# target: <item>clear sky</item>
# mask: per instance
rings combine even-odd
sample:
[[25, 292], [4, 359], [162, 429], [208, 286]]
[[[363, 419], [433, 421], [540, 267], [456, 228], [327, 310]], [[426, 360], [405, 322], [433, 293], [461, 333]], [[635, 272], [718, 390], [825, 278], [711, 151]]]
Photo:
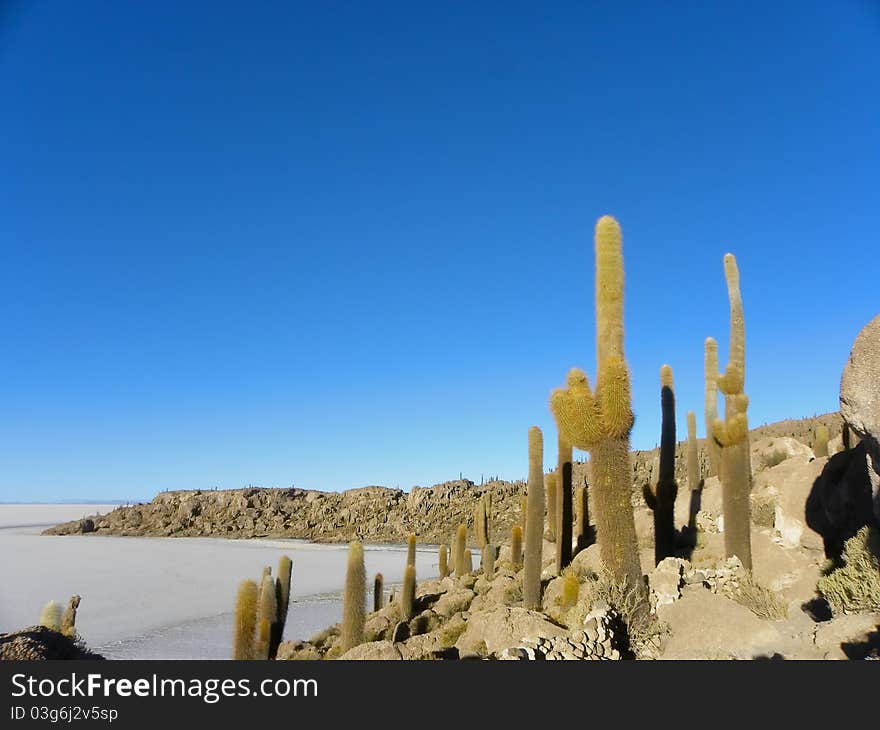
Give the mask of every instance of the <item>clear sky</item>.
[[703, 338], [716, 336], [725, 362], [729, 320], [721, 257], [729, 250], [740, 260], [747, 335], [747, 386], [752, 424], [836, 410], [840, 374], [856, 332], [880, 310], [877, 267], [880, 196], [880, 3], [875, 0], [740, 2], [235, 3], [0, 1], [0, 500], [148, 498], [161, 489], [260, 485], [339, 489], [370, 484], [411, 487], [459, 477], [526, 476], [528, 426], [545, 428], [547, 466], [555, 462], [555, 431], [546, 401], [572, 365], [595, 371], [592, 230], [598, 216], [613, 213], [624, 227], [626, 348], [634, 383], [634, 447], [651, 448], [659, 441], [659, 367], [673, 365], [681, 436], [688, 408], [703, 414]]

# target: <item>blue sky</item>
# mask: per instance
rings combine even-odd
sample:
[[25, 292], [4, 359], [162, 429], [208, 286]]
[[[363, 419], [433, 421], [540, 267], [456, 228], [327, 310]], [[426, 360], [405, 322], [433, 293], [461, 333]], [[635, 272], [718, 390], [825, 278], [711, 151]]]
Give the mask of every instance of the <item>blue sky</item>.
[[595, 372], [592, 229], [599, 215], [613, 213], [624, 227], [626, 348], [634, 383], [635, 447], [653, 447], [659, 439], [659, 366], [669, 362], [675, 374], [681, 436], [688, 408], [703, 413], [702, 340], [713, 334], [725, 361], [729, 319], [721, 256], [729, 250], [739, 257], [747, 332], [747, 386], [752, 424], [836, 410], [840, 373], [856, 333], [880, 309], [874, 263], [880, 228], [880, 4], [872, 0], [761, 2], [383, 3], [3, 2], [0, 33], [0, 500], [148, 498], [161, 489], [261, 485], [340, 489], [372, 483], [408, 488], [464, 476], [524, 477], [528, 426], [538, 424], [555, 447], [548, 395], [574, 364]]

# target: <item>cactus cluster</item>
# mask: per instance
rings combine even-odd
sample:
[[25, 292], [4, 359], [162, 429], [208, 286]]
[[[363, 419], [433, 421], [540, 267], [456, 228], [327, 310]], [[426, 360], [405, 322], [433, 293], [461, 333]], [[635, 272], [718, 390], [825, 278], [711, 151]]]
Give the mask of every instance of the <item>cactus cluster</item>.
[[292, 565], [289, 557], [285, 555], [280, 558], [278, 566], [278, 577], [273, 579], [270, 566], [264, 567], [259, 582], [249, 579], [243, 580], [238, 586], [234, 615], [232, 659], [240, 660], [274, 659], [282, 639], [288, 611]]

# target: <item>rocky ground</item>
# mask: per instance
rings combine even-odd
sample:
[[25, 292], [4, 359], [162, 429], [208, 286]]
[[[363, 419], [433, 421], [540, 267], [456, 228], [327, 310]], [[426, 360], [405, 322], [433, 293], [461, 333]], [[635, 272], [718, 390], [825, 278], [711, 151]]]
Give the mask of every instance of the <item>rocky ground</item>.
[[[746, 574], [736, 558], [724, 559], [720, 485], [715, 477], [705, 480], [695, 545], [653, 567], [653, 516], [643, 503], [634, 506], [644, 565], [650, 587], [651, 616], [634, 626], [626, 604], [603, 572], [597, 544], [578, 552], [568, 572], [577, 577], [578, 598], [567, 606], [563, 588], [565, 577], [554, 575], [555, 544], [548, 541], [544, 544], [543, 611], [529, 611], [522, 607], [521, 572], [510, 564], [508, 547], [501, 548], [492, 580], [478, 573], [423, 582], [418, 585], [416, 613], [410, 621], [401, 622], [399, 605], [393, 603], [367, 617], [366, 643], [343, 654], [338, 647], [339, 626], [331, 627], [309, 641], [283, 644], [278, 658], [413, 659], [491, 658], [502, 659], [836, 659], [875, 657], [880, 646], [880, 612], [834, 615], [816, 592], [817, 581], [828, 566], [822, 536], [809, 527], [803, 506], [828, 465], [828, 457], [816, 458], [809, 447], [791, 438], [765, 438], [753, 443], [753, 575]], [[676, 524], [688, 523], [689, 495], [681, 492], [676, 504]]]

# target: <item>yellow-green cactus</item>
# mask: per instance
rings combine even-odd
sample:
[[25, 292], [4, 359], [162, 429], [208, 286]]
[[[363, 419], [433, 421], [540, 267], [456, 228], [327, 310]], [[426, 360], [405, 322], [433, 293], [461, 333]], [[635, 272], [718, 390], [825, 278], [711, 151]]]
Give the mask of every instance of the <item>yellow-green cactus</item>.
[[259, 596], [259, 588], [254, 580], [244, 580], [239, 585], [235, 606], [233, 648], [233, 659], [240, 660], [250, 660], [255, 658], [255, 635], [257, 624], [257, 608]]
[[597, 536], [603, 561], [618, 581], [630, 585], [640, 598], [646, 598], [647, 592], [640, 564], [631, 497], [632, 490], [629, 439], [634, 419], [631, 407], [630, 379], [623, 351], [623, 269], [621, 232], [617, 220], [604, 215], [597, 223], [595, 237], [596, 269], [596, 316], [597, 386], [594, 394], [583, 371], [574, 368], [569, 372], [566, 388], [556, 389], [551, 396], [551, 408], [562, 436], [571, 445], [591, 452], [592, 488], [596, 503]]
[[543, 519], [545, 510], [543, 464], [543, 439], [541, 430], [534, 425], [528, 431], [528, 454], [529, 458], [527, 504], [528, 515], [526, 523], [523, 586], [523, 602], [526, 609], [538, 610], [541, 606], [541, 579], [543, 536]]
[[438, 551], [438, 569], [440, 579], [447, 577], [449, 575], [448, 558], [448, 547], [444, 544], [440, 544]]
[[522, 565], [522, 551], [523, 531], [521, 526], [517, 525], [513, 525], [511, 529], [511, 554], [510, 559], [512, 566], [516, 569]]
[[366, 576], [363, 547], [360, 542], [355, 541], [350, 544], [349, 549], [344, 592], [343, 597], [343, 617], [341, 635], [341, 651], [345, 652], [363, 643], [364, 639], [364, 633], [366, 598]]
[[457, 578], [469, 572], [466, 564], [467, 542], [467, 526], [461, 523], [457, 529], [455, 540], [454, 568]]
[[416, 534], [409, 534], [407, 541], [407, 565], [415, 565], [416, 551]]
[[705, 398], [705, 408], [704, 412], [707, 437], [706, 442], [709, 461], [709, 468], [710, 476], [720, 476], [720, 448], [711, 436], [713, 425], [718, 416], [717, 404], [718, 398], [718, 390], [716, 381], [719, 371], [717, 342], [711, 336], [705, 339], [704, 348]]
[[38, 624], [59, 633], [62, 629], [62, 608], [55, 600], [51, 600], [42, 607]]
[[749, 398], [743, 393], [745, 369], [744, 319], [739, 284], [739, 274], [735, 259], [731, 253], [724, 256], [724, 266], [730, 304], [730, 358], [725, 373], [717, 376], [716, 381], [725, 401], [724, 419], [716, 418], [712, 427], [712, 437], [721, 449], [720, 473], [722, 485], [722, 506], [724, 518], [724, 535], [726, 557], [738, 556], [745, 569], [751, 570], [752, 564], [750, 536], [750, 489], [751, 483], [747, 411]]
[[547, 505], [547, 523], [546, 538], [551, 541], [555, 541], [556, 537], [557, 509], [557, 473], [548, 473], [544, 479], [545, 497]]
[[829, 454], [828, 444], [829, 438], [829, 431], [825, 425], [820, 423], [816, 428], [815, 431], [814, 445], [813, 450], [816, 457], [827, 457]]
[[687, 449], [687, 473], [690, 496], [688, 530], [693, 534], [696, 530], [696, 517], [701, 505], [702, 479], [696, 430], [696, 414], [690, 410], [687, 414], [687, 428], [688, 432]]
[[76, 637], [76, 621], [77, 611], [81, 601], [80, 595], [75, 595], [70, 598], [62, 616], [61, 623], [61, 632], [70, 637]]
[[413, 617], [414, 613], [416, 585], [416, 570], [414, 565], [407, 565], [404, 572], [403, 581], [401, 592], [400, 605], [401, 618], [405, 621], [409, 621]]

